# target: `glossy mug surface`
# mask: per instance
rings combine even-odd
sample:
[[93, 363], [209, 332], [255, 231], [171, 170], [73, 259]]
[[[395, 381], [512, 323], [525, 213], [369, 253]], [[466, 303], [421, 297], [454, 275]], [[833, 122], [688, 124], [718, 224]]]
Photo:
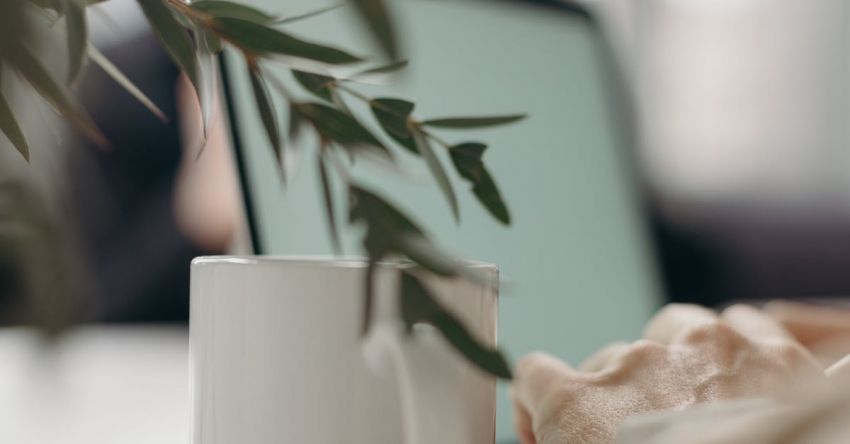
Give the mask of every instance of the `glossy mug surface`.
[[[493, 443], [495, 422], [495, 381], [466, 362], [433, 327], [417, 326], [412, 337], [405, 334], [398, 321], [397, 300], [399, 265], [380, 265], [376, 275], [372, 326], [368, 336], [361, 339], [365, 261], [354, 259], [249, 257], [202, 257], [192, 263], [190, 333], [191, 340], [192, 436], [193, 444], [346, 443], [360, 444]], [[459, 279], [427, 278], [425, 284], [480, 340], [494, 345], [496, 334], [498, 272], [494, 265], [469, 263], [494, 284], [482, 285]]]

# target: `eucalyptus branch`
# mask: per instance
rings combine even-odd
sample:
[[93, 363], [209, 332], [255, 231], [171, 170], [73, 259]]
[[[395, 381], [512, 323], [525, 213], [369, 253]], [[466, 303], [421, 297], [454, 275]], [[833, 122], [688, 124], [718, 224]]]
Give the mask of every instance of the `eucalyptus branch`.
[[[404, 99], [385, 97], [371, 98], [348, 85], [360, 77], [388, 74], [405, 67], [408, 62], [398, 60], [394, 26], [382, 0], [358, 0], [351, 2], [391, 63], [366, 69], [348, 78], [301, 72], [290, 59], [306, 60], [321, 67], [362, 63], [363, 58], [341, 49], [304, 40], [274, 26], [304, 19], [338, 8], [334, 5], [285, 19], [230, 0], [198, 0], [188, 4], [181, 0], [137, 0], [153, 30], [172, 60], [189, 79], [198, 96], [206, 129], [210, 95], [218, 90], [209, 86], [215, 76], [212, 58], [225, 44], [237, 49], [245, 60], [257, 111], [284, 176], [286, 154], [276, 101], [269, 88], [289, 107], [288, 143], [294, 143], [302, 127], [309, 126], [316, 134], [320, 145], [316, 154], [330, 233], [335, 252], [341, 251], [331, 181], [341, 180], [348, 192], [348, 223], [365, 225], [363, 245], [370, 261], [368, 283], [379, 260], [389, 257], [409, 259], [434, 275], [477, 278], [451, 257], [439, 251], [426, 233], [392, 203], [356, 184], [338, 152], [343, 151], [353, 160], [363, 156], [377, 156], [394, 163], [395, 151], [373, 133], [345, 103], [344, 94], [367, 104], [375, 121], [396, 146], [420, 156], [433, 175], [456, 220], [460, 218], [459, 206], [452, 183], [439, 155], [431, 147], [431, 141], [446, 149], [458, 176], [471, 184], [471, 192], [500, 223], [510, 224], [508, 209], [482, 160], [487, 145], [478, 142], [448, 143], [430, 130], [476, 128], [513, 123], [523, 115], [448, 118], [423, 120], [413, 118], [414, 103]], [[161, 115], [155, 105], [101, 54], [89, 45], [85, 12], [86, 0], [28, 0], [40, 10], [59, 17], [65, 10], [69, 68], [67, 85], [57, 82], [34, 55], [16, 40], [6, 43], [7, 32], [21, 15], [17, 8], [21, 2], [0, 2], [0, 59], [19, 72], [38, 93], [93, 140], [106, 141], [84, 109], [76, 103], [67, 89], [79, 75], [87, 55], [154, 113]], [[499, 377], [510, 377], [510, 371], [501, 353], [475, 341], [458, 321], [432, 297], [416, 276], [405, 273], [400, 290], [402, 317], [406, 323], [426, 322], [436, 326], [457, 349], [479, 367]], [[30, 151], [13, 111], [0, 91], [0, 130], [26, 158]], [[300, 102], [281, 79], [264, 69], [264, 63], [284, 56], [283, 65], [290, 69], [297, 83], [318, 100]], [[367, 286], [366, 302], [371, 301], [371, 286]], [[369, 326], [368, 314], [364, 314], [364, 330]], [[38, 32], [53, 32], [43, 27]]]

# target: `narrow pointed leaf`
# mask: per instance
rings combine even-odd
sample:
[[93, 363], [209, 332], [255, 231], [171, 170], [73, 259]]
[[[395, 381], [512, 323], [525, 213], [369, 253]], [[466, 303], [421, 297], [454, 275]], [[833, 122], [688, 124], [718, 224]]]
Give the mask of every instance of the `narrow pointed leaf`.
[[267, 135], [279, 163], [282, 163], [283, 159], [282, 147], [275, 110], [273, 103], [266, 84], [258, 68], [255, 66], [249, 69], [250, 80], [257, 107], [259, 113]]
[[419, 151], [413, 138], [412, 134], [405, 138], [399, 137], [391, 132], [386, 128], [381, 125], [385, 132], [400, 146], [404, 148], [411, 153], [416, 155], [420, 155]]
[[243, 4], [222, 0], [200, 0], [191, 3], [191, 7], [215, 17], [222, 17], [235, 18], [263, 24], [271, 23], [277, 18], [260, 10]]
[[333, 195], [329, 177], [324, 157], [319, 153], [317, 162], [319, 173], [328, 226], [334, 252], [338, 255], [342, 250], [338, 232], [333, 199]]
[[202, 126], [204, 130], [204, 136], [206, 136], [206, 130], [211, 126], [212, 115], [215, 105], [214, 101], [216, 97], [217, 89], [218, 60], [216, 56], [215, 46], [218, 45], [218, 50], [221, 51], [221, 43], [217, 36], [212, 35], [204, 26], [196, 22], [193, 23], [194, 34], [198, 43], [196, 58], [199, 74], [199, 86], [200, 90], [198, 94], [202, 115]]
[[423, 134], [419, 128], [412, 128], [412, 135], [419, 152], [425, 161], [434, 176], [437, 183], [450, 205], [455, 220], [459, 222], [459, 210], [456, 196], [450, 181], [437, 156], [431, 147], [427, 137]]
[[331, 92], [331, 88], [335, 81], [333, 77], [297, 70], [292, 70], [292, 73], [297, 82], [305, 89], [317, 97], [332, 103], [333, 99]]
[[301, 128], [304, 123], [304, 118], [298, 110], [298, 106], [294, 103], [289, 103], [289, 113], [288, 136], [291, 144], [295, 142], [300, 137]]
[[438, 247], [430, 240], [422, 235], [401, 233], [392, 238], [390, 250], [405, 256], [425, 269], [435, 274], [446, 277], [461, 276], [469, 281], [477, 283], [483, 286], [490, 287], [494, 284], [488, 276], [473, 268], [465, 267], [456, 259]]
[[330, 64], [343, 64], [357, 62], [361, 60], [360, 58], [338, 49], [305, 41], [275, 29], [245, 20], [230, 18], [218, 18], [213, 21], [215, 27], [223, 37], [233, 42], [239, 46], [249, 51], [260, 54], [279, 54], [307, 59]]
[[90, 45], [88, 49], [89, 58], [119, 84], [138, 101], [157, 117], [165, 123], [169, 120], [162, 110], [150, 99], [130, 80], [98, 50], [94, 46]]
[[511, 220], [509, 211], [494, 181], [483, 163], [482, 156], [488, 146], [477, 142], [467, 142], [450, 147], [450, 155], [455, 168], [460, 176], [472, 183], [472, 189], [473, 193], [485, 208], [499, 221], [508, 226]]
[[473, 193], [487, 210], [499, 221], [505, 225], [510, 225], [511, 221], [511, 217], [508, 209], [498, 190], [497, 186], [486, 168], [482, 167], [480, 180], [473, 186]]
[[199, 26], [197, 27], [199, 38], [199, 46], [204, 47], [214, 54], [219, 54], [222, 50], [222, 43], [220, 38], [216, 35], [205, 28]]
[[299, 105], [300, 113], [309, 120], [323, 136], [350, 150], [356, 150], [362, 148], [373, 148], [387, 158], [392, 158], [386, 147], [367, 129], [351, 115], [329, 105], [318, 103], [303, 103]]
[[12, 64], [36, 91], [61, 114], [67, 118], [94, 143], [103, 146], [107, 146], [108, 142], [88, 114], [48, 72], [40, 62], [29, 52], [24, 48], [9, 54]]
[[381, 257], [370, 256], [368, 262], [367, 268], [364, 277], [364, 284], [363, 303], [362, 314], [361, 337], [365, 337], [369, 330], [371, 325], [372, 311], [374, 296], [374, 283], [377, 266], [377, 261], [381, 259]]
[[[198, 97], [202, 110], [208, 105], [204, 97], [204, 88], [201, 77], [201, 73], [196, 55], [196, 48], [190, 39], [186, 28], [179, 23], [172, 12], [163, 0], [138, 0], [138, 1], [154, 32], [165, 47], [166, 51], [172, 59], [188, 77]], [[206, 133], [206, 124], [203, 129]], [[207, 111], [203, 111], [206, 115]]]
[[48, 10], [52, 10], [60, 14], [64, 14], [64, 6], [60, 0], [30, 0], [31, 3], [38, 7], [42, 9]]
[[409, 120], [415, 106], [413, 103], [401, 99], [385, 98], [377, 98], [370, 101], [370, 107], [375, 117], [384, 130], [391, 135], [403, 139], [411, 139], [411, 133], [408, 127]]
[[482, 156], [487, 147], [485, 144], [474, 142], [468, 142], [461, 144], [452, 146], [449, 151], [451, 158], [456, 170], [461, 177], [468, 180], [474, 184], [480, 181], [482, 176], [483, 165]]
[[422, 122], [423, 125], [434, 127], [447, 128], [475, 128], [495, 126], [513, 123], [526, 118], [526, 114], [518, 114], [516, 115], [480, 117], [461, 117], [455, 118], [433, 119]]
[[85, 5], [79, 0], [66, 0], [66, 21], [68, 53], [68, 83], [71, 84], [78, 78], [82, 70], [85, 61], [88, 43], [88, 31], [85, 10]]
[[310, 18], [339, 8], [347, 4], [344, 2], [338, 4], [332, 5], [315, 10], [293, 16], [288, 17], [284, 17], [276, 20], [275, 23], [282, 24], [286, 24]]
[[9, 104], [4, 95], [0, 91], [0, 129], [6, 136], [17, 150], [24, 158], [28, 163], [30, 159], [29, 147], [25, 137], [17, 121]]
[[512, 374], [509, 364], [500, 351], [483, 344], [468, 331], [460, 320], [446, 308], [436, 300], [420, 279], [408, 272], [402, 272], [399, 289], [401, 301], [401, 317], [408, 326], [418, 323], [432, 324], [448, 340], [450, 344], [470, 362], [481, 370], [496, 377], [507, 379], [512, 379]]
[[338, 89], [332, 88], [330, 90], [331, 100], [332, 104], [345, 113], [350, 115], [354, 115], [353, 114], [350, 108], [346, 102], [343, 96], [339, 93]]
[[349, 218], [349, 222], [364, 222], [372, 228], [376, 227], [388, 235], [409, 234], [425, 237], [424, 231], [409, 218], [388, 201], [374, 193], [356, 185], [351, 185], [349, 191], [351, 200]]
[[407, 67], [409, 63], [408, 60], [401, 60], [389, 64], [373, 68], [367, 69], [363, 71], [357, 73], [351, 76], [353, 79], [375, 75], [392, 73]]
[[373, 36], [386, 55], [393, 60], [398, 58], [398, 46], [396, 34], [392, 19], [384, 0], [353, 0], [354, 6], [361, 17], [368, 27]]
[[360, 223], [364, 225], [366, 230], [363, 240], [363, 246], [371, 258], [380, 259], [389, 254], [398, 253], [395, 240], [399, 237], [407, 235], [425, 237], [424, 232], [415, 223], [392, 204], [376, 194], [356, 185], [350, 185], [349, 190], [349, 222], [353, 224]]
[[439, 250], [425, 237], [413, 234], [401, 234], [394, 239], [393, 244], [400, 254], [401, 253], [424, 268], [438, 275], [447, 277], [456, 276], [458, 272], [459, 266], [457, 261]]

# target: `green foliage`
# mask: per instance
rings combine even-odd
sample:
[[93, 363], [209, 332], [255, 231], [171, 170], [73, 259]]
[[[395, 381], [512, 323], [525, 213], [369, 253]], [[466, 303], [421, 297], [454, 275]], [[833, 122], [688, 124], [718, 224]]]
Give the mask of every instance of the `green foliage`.
[[364, 70], [351, 77], [356, 78], [380, 74], [389, 74], [398, 71], [407, 67], [409, 63], [407, 60], [402, 60], [394, 62], [388, 64]]
[[387, 147], [352, 115], [333, 106], [320, 103], [313, 102], [311, 103], [301, 103], [298, 107], [299, 113], [309, 120], [322, 137], [335, 143], [352, 152], [363, 149], [370, 149], [377, 152], [387, 158], [393, 158]]
[[6, 59], [29, 83], [40, 95], [58, 111], [69, 118], [72, 123], [98, 145], [106, 146], [108, 143], [86, 111], [73, 100], [68, 91], [57, 82], [37, 58], [25, 48], [21, 47], [17, 50], [9, 53]]
[[413, 273], [403, 272], [400, 282], [401, 308], [401, 316], [406, 325], [411, 328], [414, 323], [425, 323], [430, 324], [440, 331], [453, 346], [472, 363], [479, 367], [483, 371], [501, 378], [511, 379], [512, 375], [509, 365], [502, 354], [481, 343], [469, 333], [459, 320], [436, 300], [424, 284]]
[[69, 84], [74, 82], [81, 73], [86, 56], [88, 41], [88, 32], [85, 11], [86, 5], [79, 0], [65, 0], [65, 12], [67, 31], [67, 39], [69, 58], [68, 80]]
[[386, 55], [393, 60], [397, 60], [399, 51], [398, 42], [392, 19], [384, 0], [352, 0], [353, 5], [359, 14], [366, 23], [373, 36]]
[[98, 50], [93, 46], [89, 45], [88, 50], [88, 54], [89, 58], [129, 93], [152, 113], [165, 123], [169, 120], [162, 110], [149, 98], [122, 72], [113, 64]]
[[459, 211], [457, 199], [450, 181], [437, 156], [433, 150], [427, 137], [418, 127], [412, 126], [411, 131], [412, 135], [418, 150], [428, 166], [449, 204], [455, 219], [459, 222]]
[[332, 188], [330, 182], [330, 178], [326, 164], [326, 159], [324, 156], [325, 147], [322, 145], [317, 156], [317, 164], [321, 185], [322, 195], [325, 207], [328, 227], [334, 251], [338, 254], [342, 251], [340, 239], [337, 228], [337, 223], [334, 205]]
[[393, 137], [404, 140], [413, 137], [408, 126], [415, 104], [405, 100], [389, 98], [377, 98], [371, 100], [369, 103], [375, 117], [386, 132]]
[[333, 104], [333, 98], [332, 89], [335, 83], [335, 79], [332, 77], [322, 75], [298, 70], [293, 70], [292, 73], [297, 82], [305, 89], [317, 97]]
[[347, 64], [361, 61], [362, 59], [342, 50], [302, 40], [291, 35], [264, 25], [246, 20], [234, 18], [221, 17], [213, 19], [213, 27], [219, 32], [222, 37], [244, 50], [260, 56], [275, 54], [301, 58], [329, 64]]
[[445, 128], [464, 129], [495, 126], [513, 123], [523, 119], [527, 116], [521, 113], [517, 115], [478, 117], [464, 117], [446, 118], [427, 120], [422, 123], [423, 125], [433, 127]]
[[213, 17], [222, 18], [233, 18], [262, 24], [266, 24], [274, 22], [276, 18], [252, 7], [228, 1], [220, 0], [199, 0], [201, 1], [192, 2], [191, 6]]
[[487, 147], [484, 143], [468, 142], [449, 147], [450, 155], [456, 170], [460, 176], [472, 183], [474, 194], [486, 209], [498, 220], [506, 225], [510, 225], [510, 217], [509, 212], [498, 190], [496, 185], [482, 161], [483, 154]]
[[7, 137], [11, 141], [13, 145], [24, 158], [25, 160], [29, 161], [30, 157], [28, 144], [24, 135], [17, 121], [7, 100], [0, 91], [0, 129]]
[[[487, 285], [493, 284], [439, 249], [419, 225], [390, 201], [354, 182], [348, 172], [349, 162], [380, 157], [385, 162], [395, 162], [394, 150], [400, 147], [425, 162], [457, 222], [460, 218], [459, 202], [449, 175], [439, 157], [448, 155], [458, 176], [471, 185], [471, 192], [498, 222], [510, 224], [509, 211], [482, 159], [487, 145], [476, 142], [449, 144], [431, 130], [481, 128], [517, 122], [525, 115], [439, 118], [419, 121], [414, 115], [415, 103], [398, 97], [367, 97], [352, 86], [355, 82], [377, 76], [387, 77], [409, 65], [406, 60], [398, 60], [400, 48], [389, 7], [384, 0], [353, 0], [349, 3], [362, 20], [389, 61], [364, 67], [347, 78], [332, 76], [333, 66], [359, 63], [365, 60], [345, 50], [301, 39], [279, 27], [340, 8], [340, 3], [290, 17], [280, 17], [237, 2], [222, 0], [199, 0], [188, 4], [180, 0], [137, 0], [157, 37], [172, 59], [188, 77], [199, 98], [206, 126], [210, 110], [209, 102], [214, 92], [214, 55], [228, 44], [245, 58], [256, 109], [283, 173], [286, 154], [283, 143], [288, 138], [290, 145], [305, 132], [313, 132], [320, 144], [315, 157], [330, 238], [336, 252], [342, 252], [338, 229], [340, 224], [332, 184], [343, 184], [348, 193], [348, 224], [364, 226], [362, 245], [368, 256], [364, 293], [363, 333], [369, 330], [374, 274], [379, 260], [409, 260], [419, 266], [415, 273], [404, 270], [399, 290], [401, 317], [410, 327], [419, 322], [435, 326], [461, 354], [487, 373], [510, 379], [510, 367], [499, 351], [477, 341], [448, 309], [437, 301], [418, 277], [427, 274], [468, 279]], [[17, 70], [40, 95], [95, 142], [107, 143], [85, 111], [72, 99], [67, 86], [59, 83], [23, 45], [27, 22], [18, 19], [21, 13], [4, 2], [0, 7], [0, 63]], [[84, 7], [100, 0], [28, 0], [52, 19], [64, 18], [68, 49], [68, 84], [78, 78], [88, 57], [146, 107], [164, 120], [165, 116], [127, 77], [89, 43]], [[0, 129], [26, 159], [30, 148], [6, 99], [0, 94]], [[263, 68], [269, 63], [278, 63], [290, 69], [299, 89], [316, 97], [317, 101], [299, 101], [288, 90], [288, 86]], [[345, 104], [348, 98], [366, 103], [383, 136], [376, 134]], [[286, 134], [281, 130], [277, 103], [285, 102], [288, 119]], [[385, 145], [384, 135], [394, 143]]]
[[[188, 21], [187, 17], [180, 15], [175, 16], [175, 12], [166, 4], [165, 0], [137, 0], [154, 32], [163, 45], [170, 57], [180, 68], [190, 81], [199, 99], [203, 114], [207, 117], [209, 110], [207, 105], [207, 98], [202, 95], [209, 90], [204, 83], [195, 45], [190, 38], [187, 30], [176, 17], [180, 17]], [[203, 119], [205, 130], [207, 125], [207, 119]]]
[[280, 164], [283, 158], [282, 145], [274, 105], [266, 84], [259, 67], [254, 61], [249, 64], [249, 76], [258, 111], [260, 114], [262, 122], [275, 155]]

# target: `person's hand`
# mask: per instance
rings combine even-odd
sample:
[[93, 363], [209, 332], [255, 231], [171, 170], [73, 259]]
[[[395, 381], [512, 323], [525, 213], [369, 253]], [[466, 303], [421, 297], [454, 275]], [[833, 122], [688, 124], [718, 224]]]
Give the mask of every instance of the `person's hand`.
[[646, 327], [643, 339], [632, 344], [618, 344], [608, 347], [586, 361], [578, 370], [553, 357], [539, 352], [525, 357], [518, 363], [512, 392], [518, 434], [523, 444], [608, 443], [614, 441], [619, 423], [628, 416], [664, 409], [680, 409], [696, 403], [768, 394], [801, 380], [824, 378], [822, 367], [777, 321], [758, 310], [745, 306], [732, 306], [719, 316], [707, 309], [688, 305], [670, 305], [663, 309]]
[[202, 112], [196, 95], [187, 77], [182, 74], [176, 87], [183, 153], [182, 161], [175, 185], [175, 216], [179, 227], [196, 245], [210, 252], [224, 252], [233, 246], [234, 236], [242, 231], [241, 206], [237, 177], [228, 142], [226, 117], [219, 105], [220, 97], [214, 100], [211, 120], [204, 141]]

